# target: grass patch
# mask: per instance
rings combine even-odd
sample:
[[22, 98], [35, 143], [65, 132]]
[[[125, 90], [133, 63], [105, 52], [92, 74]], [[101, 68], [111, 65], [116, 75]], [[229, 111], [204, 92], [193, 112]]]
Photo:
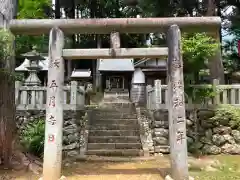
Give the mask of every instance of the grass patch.
[[238, 155], [233, 156], [229, 155], [222, 155], [218, 156], [208, 156], [208, 158], [211, 158], [216, 159], [220, 162], [221, 166], [218, 168], [219, 170], [214, 172], [198, 171], [193, 171], [195, 170], [190, 171], [191, 175], [197, 180], [236, 180], [240, 179], [240, 156]]

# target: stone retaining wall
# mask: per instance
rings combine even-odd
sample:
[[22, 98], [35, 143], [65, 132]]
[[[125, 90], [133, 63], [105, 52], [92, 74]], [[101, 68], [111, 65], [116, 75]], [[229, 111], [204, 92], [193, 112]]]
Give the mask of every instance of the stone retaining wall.
[[[197, 114], [197, 120], [194, 120], [194, 114], [191, 112], [186, 112], [187, 133], [188, 151], [190, 152], [208, 154], [222, 154], [220, 153], [229, 154], [240, 154], [240, 131], [237, 129], [233, 129], [227, 124], [217, 124], [212, 122], [210, 118], [214, 115], [214, 112], [210, 110], [200, 110]], [[152, 134], [154, 146], [154, 153], [169, 153], [170, 149], [169, 147], [168, 134], [168, 112], [163, 110], [158, 110], [160, 111], [151, 112], [152, 119], [151, 124]]]
[[[212, 122], [210, 118], [214, 115], [214, 112], [210, 110], [202, 110], [197, 113], [197, 121], [194, 120], [194, 113], [186, 111], [187, 135], [188, 148], [189, 152], [209, 154], [218, 154], [222, 153], [229, 154], [240, 154], [240, 130], [231, 127], [226, 123], [218, 123]], [[170, 152], [168, 137], [168, 112], [163, 110], [152, 112], [150, 112], [150, 117], [141, 111], [137, 113], [141, 129], [141, 141], [145, 148], [151, 153], [168, 153]], [[64, 111], [63, 143], [64, 157], [70, 157], [83, 156], [85, 155], [87, 139], [88, 125], [87, 119], [85, 111]], [[45, 119], [45, 111], [17, 111], [17, 125], [19, 133], [24, 130], [29, 122], [36, 121], [40, 119]]]
[[140, 136], [142, 147], [144, 152], [144, 156], [148, 156], [153, 153], [154, 153], [153, 141], [152, 136], [152, 132], [149, 125], [150, 124], [148, 120], [150, 119], [148, 115], [148, 110], [146, 108], [138, 107], [136, 109], [136, 113], [140, 129]]
[[[84, 146], [84, 138], [83, 136], [84, 134], [83, 130], [86, 123], [84, 119], [85, 112], [83, 111], [64, 111], [64, 116], [63, 137], [63, 157], [72, 157], [80, 155], [80, 150], [81, 146]], [[45, 117], [45, 111], [17, 111], [16, 122], [17, 120], [17, 126], [19, 133], [25, 129], [27, 124], [30, 122], [37, 121], [43, 119], [44, 121]]]

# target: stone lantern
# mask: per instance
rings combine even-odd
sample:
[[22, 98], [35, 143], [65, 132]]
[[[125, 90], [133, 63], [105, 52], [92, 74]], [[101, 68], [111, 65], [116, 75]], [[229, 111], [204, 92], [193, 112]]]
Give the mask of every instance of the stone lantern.
[[28, 68], [27, 66], [26, 68], [28, 69], [29, 73], [29, 75], [27, 79], [25, 80], [24, 85], [27, 86], [40, 86], [41, 84], [41, 82], [37, 75], [37, 73], [41, 68], [41, 66], [39, 66], [39, 61], [41, 60], [45, 60], [35, 49], [34, 47], [33, 50], [30, 52], [29, 52], [21, 55], [26, 58], [30, 61]]
[[136, 68], [133, 74], [131, 85], [131, 101], [137, 106], [146, 106], [146, 88], [145, 75], [140, 68]]

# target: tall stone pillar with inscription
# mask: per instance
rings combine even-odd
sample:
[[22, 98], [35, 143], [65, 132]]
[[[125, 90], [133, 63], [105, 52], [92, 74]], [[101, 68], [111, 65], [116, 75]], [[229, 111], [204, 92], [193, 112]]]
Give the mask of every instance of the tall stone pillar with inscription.
[[64, 61], [62, 57], [62, 50], [64, 46], [64, 35], [62, 31], [57, 28], [53, 28], [50, 33], [49, 48], [49, 62], [48, 79], [47, 96], [46, 113], [45, 138], [44, 153], [43, 176], [43, 180], [57, 180], [61, 178], [62, 153], [62, 138], [63, 116], [63, 95], [64, 73]]
[[187, 149], [186, 130], [186, 126], [184, 90], [183, 69], [183, 65], [181, 51], [181, 35], [179, 27], [176, 25], [172, 25], [169, 29], [167, 37], [168, 46], [169, 50], [168, 61], [168, 101], [169, 123], [169, 136], [170, 142], [171, 164], [171, 175], [172, 179], [177, 180], [188, 180], [189, 178], [188, 174]]

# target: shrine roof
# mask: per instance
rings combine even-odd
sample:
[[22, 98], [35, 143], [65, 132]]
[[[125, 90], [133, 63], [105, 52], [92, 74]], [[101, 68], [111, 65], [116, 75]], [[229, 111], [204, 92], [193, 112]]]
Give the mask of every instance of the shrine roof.
[[100, 62], [98, 70], [101, 71], [134, 71], [134, 60], [132, 59], [100, 59]]

